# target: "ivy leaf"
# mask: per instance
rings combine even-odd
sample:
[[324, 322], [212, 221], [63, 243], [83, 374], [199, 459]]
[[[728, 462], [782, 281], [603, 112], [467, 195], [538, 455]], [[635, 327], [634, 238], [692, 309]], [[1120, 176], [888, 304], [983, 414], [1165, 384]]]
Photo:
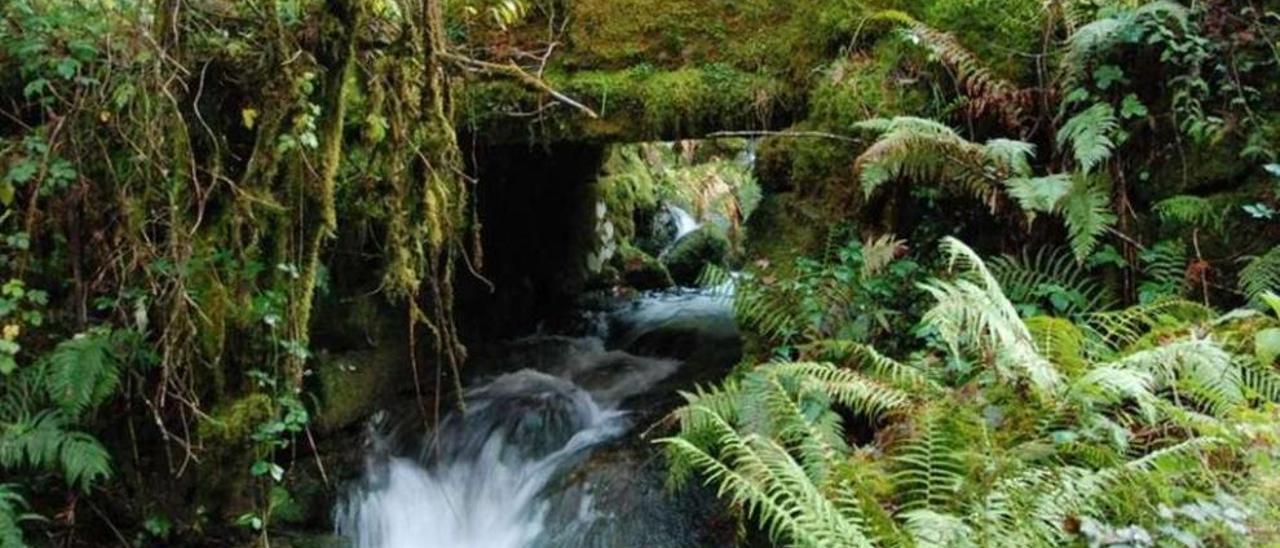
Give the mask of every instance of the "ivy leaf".
[[31, 180], [37, 172], [37, 167], [36, 163], [28, 159], [24, 159], [11, 166], [5, 177], [5, 181], [14, 184], [23, 184]]
[[1121, 116], [1126, 119], [1139, 118], [1145, 118], [1149, 113], [1147, 107], [1139, 100], [1135, 94], [1129, 94], [1123, 99], [1121, 107]]
[[1114, 65], [1103, 65], [1094, 71], [1094, 79], [1100, 89], [1107, 90], [1114, 84], [1125, 80], [1124, 72], [1118, 67]]
[[24, 98], [31, 98], [41, 94], [45, 90], [49, 88], [49, 81], [43, 78], [38, 78], [28, 83], [23, 89]]
[[1265, 171], [1277, 178], [1280, 178], [1280, 164], [1272, 163], [1263, 166]]
[[241, 112], [243, 126], [249, 129], [253, 129], [255, 125], [259, 113], [256, 109], [250, 108], [244, 108]]
[[55, 72], [65, 80], [72, 80], [78, 71], [80, 66], [80, 62], [73, 58], [69, 57], [64, 57], [58, 61], [55, 67]]

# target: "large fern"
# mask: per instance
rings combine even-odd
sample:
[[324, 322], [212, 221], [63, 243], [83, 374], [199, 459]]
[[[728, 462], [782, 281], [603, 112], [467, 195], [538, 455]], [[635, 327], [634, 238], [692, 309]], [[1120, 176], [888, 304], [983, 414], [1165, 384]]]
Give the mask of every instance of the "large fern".
[[90, 332], [60, 343], [48, 356], [46, 387], [54, 401], [72, 416], [78, 416], [88, 409], [99, 405], [116, 392], [120, 379], [120, 369], [110, 350], [111, 341], [105, 333]]
[[1061, 65], [1069, 89], [1076, 86], [1091, 69], [1094, 62], [1114, 52], [1121, 45], [1132, 39], [1141, 25], [1158, 24], [1165, 25], [1179, 32], [1186, 32], [1190, 26], [1190, 11], [1179, 3], [1167, 0], [1142, 3], [1137, 7], [1113, 10], [1108, 14], [1076, 29], [1069, 37]]
[[925, 315], [922, 321], [938, 331], [953, 353], [960, 354], [964, 348], [980, 349], [994, 356], [992, 363], [1003, 378], [1024, 379], [1040, 390], [1053, 389], [1059, 381], [1059, 374], [1045, 358], [1038, 353], [1030, 333], [1012, 304], [1004, 294], [998, 282], [975, 252], [958, 240], [949, 237], [943, 239], [941, 246], [944, 254], [949, 257], [953, 272], [961, 275], [954, 280], [938, 280], [923, 286], [936, 300], [936, 304]]
[[1030, 102], [1031, 94], [1018, 88], [1013, 82], [998, 76], [952, 35], [929, 26], [898, 10], [882, 10], [871, 18], [903, 24], [912, 42], [922, 45], [948, 69], [966, 98], [966, 109], [970, 116], [976, 117], [994, 113], [1006, 128], [1017, 128], [1023, 117], [1023, 112]]

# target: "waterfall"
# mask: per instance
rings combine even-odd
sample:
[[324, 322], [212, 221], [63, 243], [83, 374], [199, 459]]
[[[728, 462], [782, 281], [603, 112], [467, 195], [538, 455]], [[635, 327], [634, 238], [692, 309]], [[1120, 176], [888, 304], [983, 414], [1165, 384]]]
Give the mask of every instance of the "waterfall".
[[669, 203], [664, 206], [676, 225], [676, 231], [671, 244], [673, 245], [685, 236], [698, 229], [700, 225], [696, 219], [691, 214], [679, 207]]

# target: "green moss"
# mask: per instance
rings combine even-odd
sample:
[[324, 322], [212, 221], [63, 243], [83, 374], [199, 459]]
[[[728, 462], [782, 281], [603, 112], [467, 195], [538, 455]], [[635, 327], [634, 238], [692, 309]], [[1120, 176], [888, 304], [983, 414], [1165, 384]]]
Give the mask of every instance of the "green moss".
[[[834, 61], [824, 69], [809, 91], [807, 118], [792, 128], [799, 131], [809, 130], [848, 135], [856, 123], [870, 118], [922, 113], [926, 111], [929, 97], [927, 89], [910, 78], [903, 68], [923, 61], [893, 42], [882, 42], [869, 52]], [[852, 164], [863, 148], [850, 142], [828, 139], [801, 139], [790, 137], [776, 137], [763, 140], [759, 153], [758, 176], [766, 189], [774, 191], [797, 190], [809, 196], [821, 196], [831, 203], [843, 205], [855, 197]]]
[[259, 425], [275, 418], [276, 410], [270, 396], [260, 393], [246, 395], [214, 410], [207, 419], [200, 423], [197, 431], [200, 437], [207, 445], [227, 447], [239, 447], [249, 442], [251, 435]]
[[853, 31], [863, 10], [862, 2], [851, 0], [576, 0], [570, 6], [575, 22], [570, 28], [571, 49], [565, 62], [569, 67], [620, 68], [649, 61], [667, 69], [712, 63], [723, 63], [742, 70], [783, 76], [798, 83]]
[[710, 227], [705, 226], [684, 236], [669, 250], [662, 260], [674, 281], [683, 286], [694, 286], [706, 267], [713, 265], [723, 267], [727, 265], [730, 243], [726, 237]]
[[1000, 75], [1016, 81], [1024, 81], [1031, 75], [1034, 68], [1031, 55], [1039, 51], [1042, 38], [1044, 9], [1040, 3], [1021, 0], [937, 0], [922, 8], [919, 16], [924, 23], [953, 34], [959, 42]]

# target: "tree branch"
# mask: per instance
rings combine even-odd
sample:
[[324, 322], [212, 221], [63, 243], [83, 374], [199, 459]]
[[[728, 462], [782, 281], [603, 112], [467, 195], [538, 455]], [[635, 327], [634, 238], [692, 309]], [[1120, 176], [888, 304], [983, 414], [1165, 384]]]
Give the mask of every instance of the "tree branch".
[[594, 110], [578, 101], [554, 89], [541, 78], [528, 72], [515, 63], [502, 64], [484, 61], [449, 52], [438, 52], [440, 58], [468, 69], [504, 75], [515, 78], [523, 84], [534, 89], [550, 95], [558, 101], [579, 110], [591, 118], [595, 119], [600, 117]]

